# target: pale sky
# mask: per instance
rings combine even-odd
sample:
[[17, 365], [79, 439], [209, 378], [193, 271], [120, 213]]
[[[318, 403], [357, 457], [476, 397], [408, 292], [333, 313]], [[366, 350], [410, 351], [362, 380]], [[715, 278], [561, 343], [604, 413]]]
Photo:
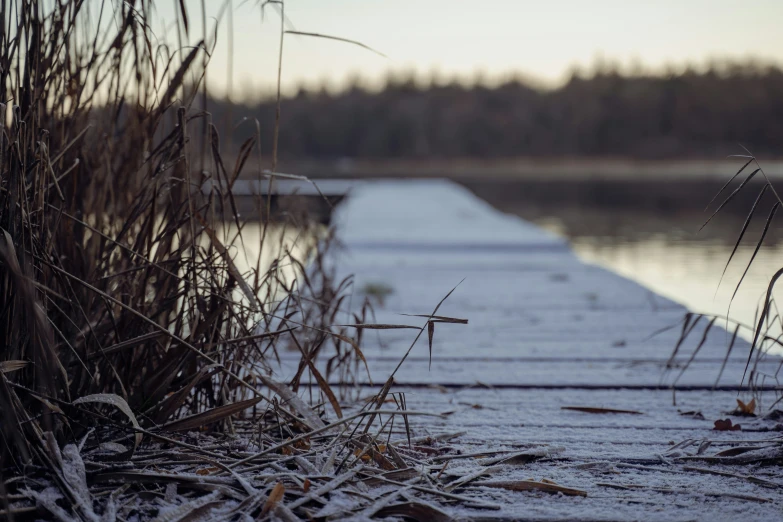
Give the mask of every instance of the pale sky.
[[[312, 87], [324, 83], [337, 89], [354, 75], [378, 83], [390, 71], [413, 71], [426, 77], [435, 70], [443, 80], [457, 77], [469, 81], [479, 73], [491, 81], [517, 73], [551, 85], [563, 81], [571, 65], [590, 67], [599, 56], [627, 67], [636, 62], [653, 69], [668, 65], [704, 64], [710, 58], [755, 58], [783, 63], [783, 0], [454, 0], [286, 0], [285, 14], [295, 30], [333, 35], [361, 42], [387, 55], [386, 59], [361, 48], [338, 42], [291, 35], [285, 37], [282, 82], [287, 91], [302, 83]], [[268, 5], [263, 23], [258, 0], [234, 0], [234, 89], [269, 92], [276, 79], [280, 21], [278, 12]], [[219, 42], [209, 69], [208, 80], [211, 88], [222, 92], [228, 85], [228, 31], [225, 19], [219, 30]], [[194, 28], [200, 36], [200, 0], [186, 1]], [[172, 21], [175, 1], [159, 2], [159, 15]], [[207, 0], [208, 17], [218, 11], [222, 1]]]

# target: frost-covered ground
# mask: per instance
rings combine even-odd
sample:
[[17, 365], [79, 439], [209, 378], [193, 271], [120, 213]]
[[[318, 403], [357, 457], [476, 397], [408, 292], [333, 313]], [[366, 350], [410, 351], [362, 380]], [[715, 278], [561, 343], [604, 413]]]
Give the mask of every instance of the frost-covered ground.
[[[740, 384], [750, 346], [738, 340], [727, 358], [730, 336], [716, 322], [697, 351], [708, 321], [701, 321], [673, 359], [669, 359], [680, 333], [679, 326], [650, 338], [654, 332], [680, 322], [687, 310], [631, 281], [578, 260], [563, 241], [523, 221], [502, 214], [457, 185], [441, 180], [385, 181], [354, 184], [350, 198], [337, 209], [338, 236], [347, 247], [335, 262], [342, 274], [355, 274], [355, 309], [365, 295], [376, 303], [377, 322], [420, 324], [425, 320], [399, 314], [429, 314], [443, 296], [462, 281], [437, 314], [468, 319], [470, 324], [437, 324], [430, 368], [426, 337], [421, 340], [394, 379], [406, 392], [409, 408], [450, 414], [445, 419], [413, 421], [416, 435], [465, 433], [446, 442], [443, 477], [459, 478], [485, 470], [487, 474], [465, 484], [461, 490], [502, 506], [497, 511], [451, 508], [451, 514], [479, 518], [620, 520], [775, 519], [783, 508], [783, 473], [778, 464], [767, 465], [782, 453], [776, 420], [731, 417], [743, 431], [713, 431], [714, 423], [736, 408], [737, 391], [709, 391], [716, 384], [725, 390]], [[394, 368], [413, 337], [409, 330], [366, 331], [364, 347], [374, 379], [382, 382]], [[546, 480], [584, 492], [586, 496], [503, 489], [524, 480]], [[511, 464], [496, 464], [481, 457], [452, 459], [454, 453], [529, 452], [536, 450], [546, 458], [521, 458]], [[757, 382], [774, 385], [780, 359], [769, 358], [758, 361], [755, 375], [768, 374]], [[567, 410], [562, 407], [609, 408], [639, 412], [612, 414]], [[757, 413], [766, 413], [775, 392], [762, 393]], [[751, 396], [744, 392], [738, 397], [748, 402]], [[688, 369], [680, 373], [696, 351]]]
[[[755, 416], [735, 416], [738, 398], [749, 404], [755, 395], [738, 391], [750, 347], [740, 339], [727, 355], [730, 336], [716, 323], [707, 331], [708, 320], [697, 322], [689, 339], [672, 356], [681, 328], [654, 333], [682, 320], [686, 310], [633, 282], [576, 259], [566, 243], [521, 220], [501, 214], [454, 183], [432, 180], [350, 183], [351, 195], [337, 210], [338, 237], [345, 246], [333, 260], [341, 275], [354, 274], [351, 309], [335, 321], [352, 325], [365, 297], [375, 302], [377, 323], [425, 325], [436, 304], [456, 287], [436, 314], [468, 320], [467, 324], [436, 322], [430, 355], [426, 330], [395, 376], [395, 383], [371, 429], [361, 427], [363, 401], [342, 400], [343, 418], [317, 415], [306, 402], [319, 388], [303, 386], [300, 401], [288, 387], [270, 381], [265, 384], [296, 417], [297, 432], [260, 429], [259, 418], [235, 422], [236, 436], [191, 432], [157, 434], [149, 432], [130, 460], [118, 458], [125, 447], [118, 444], [86, 448], [47, 446], [62, 472], [18, 492], [9, 508], [21, 515], [44, 511], [61, 520], [249, 520], [252, 514], [273, 519], [363, 520], [406, 515], [421, 520], [471, 519], [476, 520], [778, 520], [783, 512], [783, 416], [766, 418], [776, 391], [756, 392]], [[360, 395], [370, 397], [396, 368], [417, 330], [365, 330], [362, 345], [375, 386], [360, 367], [355, 375]], [[781, 360], [771, 356], [752, 360], [754, 382], [775, 385]], [[300, 357], [285, 352], [276, 379], [283, 381], [295, 373]], [[408, 434], [397, 409], [402, 398], [410, 427]], [[279, 414], [269, 409], [261, 420], [273, 426]], [[79, 504], [68, 513], [63, 491]]]

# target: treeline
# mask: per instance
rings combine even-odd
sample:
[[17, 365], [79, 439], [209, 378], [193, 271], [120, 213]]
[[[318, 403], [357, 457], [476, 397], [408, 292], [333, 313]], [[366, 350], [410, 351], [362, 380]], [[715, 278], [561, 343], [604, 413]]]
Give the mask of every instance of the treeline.
[[[392, 80], [379, 92], [353, 87], [338, 94], [302, 90], [295, 96], [283, 100], [279, 153], [281, 158], [425, 158], [594, 157], [679, 158], [712, 157], [739, 152], [740, 143], [759, 155], [783, 155], [783, 72], [779, 68], [735, 65], [698, 72], [693, 70], [665, 76], [645, 74], [624, 75], [614, 71], [602, 71], [585, 78], [575, 73], [565, 85], [553, 90], [538, 89], [521, 81], [511, 81], [495, 87], [454, 84], [422, 86], [411, 80]], [[273, 99], [231, 107], [223, 100], [211, 100], [209, 109], [215, 120], [257, 118], [261, 123], [261, 137], [265, 150], [271, 148], [275, 109]], [[232, 139], [237, 145], [255, 131], [255, 125], [239, 125]]]

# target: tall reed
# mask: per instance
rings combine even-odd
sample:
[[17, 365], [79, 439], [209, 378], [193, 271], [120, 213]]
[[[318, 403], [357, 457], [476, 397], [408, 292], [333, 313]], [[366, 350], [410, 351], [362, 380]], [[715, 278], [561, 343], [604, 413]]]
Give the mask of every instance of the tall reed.
[[[255, 262], [243, 268], [234, 255], [243, 249], [245, 221], [240, 221], [230, 188], [258, 147], [257, 136], [248, 138], [235, 165], [225, 165], [219, 151], [220, 134], [205, 110], [194, 106], [215, 37], [208, 29], [197, 47], [178, 47], [152, 33], [157, 21], [153, 2], [2, 1], [3, 21], [0, 48], [0, 115], [0, 397], [3, 468], [53, 464], [43, 444], [47, 431], [61, 444], [83, 435], [98, 422], [124, 422], [118, 411], [73, 405], [76, 398], [107, 393], [124, 401], [145, 429], [245, 399], [269, 400], [257, 390], [255, 374], [268, 372], [282, 336], [288, 346], [295, 339], [306, 353], [314, 336], [293, 337], [295, 329], [323, 328], [340, 290], [318, 263], [303, 287], [283, 275], [282, 266], [300, 263], [270, 239], [269, 219], [261, 223], [261, 251], [272, 250], [278, 258], [268, 270]], [[187, 41], [194, 27], [183, 5], [176, 18], [177, 34]], [[228, 429], [228, 414], [210, 418], [209, 429]], [[340, 340], [323, 333], [324, 339], [352, 351], [349, 331]], [[199, 191], [210, 180], [208, 194]]]

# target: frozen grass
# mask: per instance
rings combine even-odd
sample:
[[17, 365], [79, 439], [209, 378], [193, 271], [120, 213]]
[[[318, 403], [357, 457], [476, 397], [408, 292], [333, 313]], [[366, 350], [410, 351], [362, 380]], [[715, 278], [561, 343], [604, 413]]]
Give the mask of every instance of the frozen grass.
[[[327, 384], [334, 373], [343, 381], [365, 368], [360, 342], [364, 329], [389, 327], [368, 322], [369, 304], [351, 325], [339, 326], [336, 317], [351, 290], [351, 280], [336, 281], [325, 260], [331, 242], [328, 234], [297, 256], [280, 231], [289, 227], [312, 239], [314, 225], [306, 221], [272, 223], [268, 200], [258, 200], [260, 236], [246, 233], [230, 191], [252, 154], [260, 152], [259, 133], [245, 141], [233, 166], [222, 161], [218, 131], [204, 107], [196, 108], [194, 99], [207, 99], [203, 80], [221, 17], [214, 21], [215, 31], [203, 25], [199, 45], [183, 46], [195, 36], [183, 1], [177, 5], [176, 43], [159, 39], [150, 28], [159, 24], [153, 2], [3, 2], [0, 50], [0, 118], [0, 409], [4, 415], [0, 428], [0, 512], [6, 516], [43, 516], [66, 520], [188, 519], [198, 516], [243, 520], [251, 516], [293, 519], [348, 494], [361, 495], [359, 481], [384, 473], [375, 480], [391, 482], [398, 471], [415, 474], [416, 457], [389, 443], [391, 431], [421, 412], [405, 411], [405, 396], [393, 393], [391, 375], [378, 396], [358, 406], [345, 403], [346, 389], [334, 390]], [[273, 370], [281, 348], [300, 352], [299, 370], [290, 382], [277, 382]], [[414, 329], [431, 336], [435, 322], [455, 322], [433, 314]], [[355, 509], [385, 510], [406, 508], [378, 505], [368, 496]], [[270, 182], [276, 176], [274, 155], [269, 170], [246, 175]], [[237, 254], [253, 250], [255, 259], [238, 259]], [[317, 358], [328, 359], [325, 372], [316, 365]], [[205, 196], [200, 189], [209, 181], [212, 190]]]

